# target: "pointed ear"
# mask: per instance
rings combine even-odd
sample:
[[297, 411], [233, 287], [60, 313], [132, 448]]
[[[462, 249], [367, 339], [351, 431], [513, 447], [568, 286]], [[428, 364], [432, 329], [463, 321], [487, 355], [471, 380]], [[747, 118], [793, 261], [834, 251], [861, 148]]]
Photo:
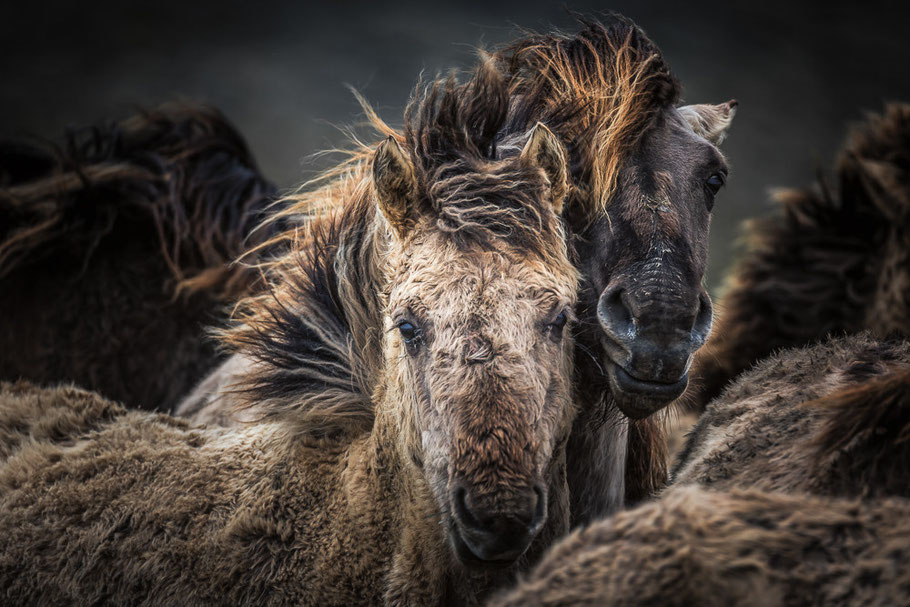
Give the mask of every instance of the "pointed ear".
[[738, 101], [732, 100], [717, 105], [701, 104], [678, 107], [679, 112], [697, 134], [703, 137], [715, 145], [719, 145], [725, 138], [729, 127], [736, 112]]
[[537, 167], [543, 170], [549, 182], [553, 207], [557, 214], [561, 214], [568, 189], [568, 173], [565, 149], [557, 137], [543, 123], [537, 123], [530, 133], [528, 140], [520, 155], [520, 161], [527, 166]]
[[394, 137], [390, 136], [376, 148], [373, 159], [373, 183], [379, 208], [400, 236], [404, 237], [416, 221], [417, 181], [413, 164]]

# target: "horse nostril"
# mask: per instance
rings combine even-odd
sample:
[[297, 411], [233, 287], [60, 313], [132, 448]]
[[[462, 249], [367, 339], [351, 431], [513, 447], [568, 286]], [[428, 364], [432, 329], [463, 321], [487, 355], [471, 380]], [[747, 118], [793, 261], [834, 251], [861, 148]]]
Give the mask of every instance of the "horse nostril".
[[713, 312], [711, 299], [706, 292], [702, 291], [699, 297], [699, 306], [692, 329], [691, 334], [695, 347], [699, 347], [704, 344], [710, 334], [713, 318]]
[[454, 492], [453, 501], [456, 517], [465, 525], [469, 527], [476, 528], [481, 526], [480, 520], [475, 516], [466, 503], [466, 490], [462, 487], [457, 487]]
[[534, 492], [535, 500], [533, 508], [534, 513], [529, 525], [532, 534], [538, 531], [545, 521], [547, 516], [547, 505], [546, 494], [542, 486], [536, 485], [534, 488]]
[[621, 342], [626, 342], [634, 339], [635, 325], [632, 312], [627, 304], [624, 289], [614, 286], [606, 289], [602, 294], [598, 302], [597, 315], [602, 327], [608, 335]]

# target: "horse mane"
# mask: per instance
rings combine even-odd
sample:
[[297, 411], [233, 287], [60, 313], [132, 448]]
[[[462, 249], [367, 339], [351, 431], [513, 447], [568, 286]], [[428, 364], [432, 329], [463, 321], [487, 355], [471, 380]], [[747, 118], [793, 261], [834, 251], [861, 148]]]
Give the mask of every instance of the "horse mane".
[[241, 266], [230, 266], [248, 244], [246, 240], [276, 197], [275, 187], [261, 175], [243, 138], [220, 112], [208, 106], [172, 104], [151, 110], [143, 110], [126, 120], [68, 131], [63, 145], [13, 141], [0, 142], [0, 276], [61, 250], [88, 258], [105, 236], [147, 226], [147, 216], [152, 218], [161, 253], [171, 272], [177, 292], [207, 290], [224, 297], [243, 291], [256, 274]]
[[744, 229], [745, 253], [728, 276], [723, 295], [716, 306], [720, 315], [708, 344], [697, 356], [693, 376], [700, 378], [692, 394], [694, 406], [699, 409], [718, 394], [727, 381], [773, 351], [820, 341], [829, 335], [872, 329], [880, 337], [895, 332], [910, 336], [910, 297], [906, 270], [910, 254], [910, 242], [902, 234], [910, 213], [910, 105], [889, 105], [882, 116], [873, 116], [852, 130], [837, 162], [837, 189], [833, 191], [821, 177], [814, 188], [780, 190], [773, 195], [780, 212], [774, 216], [748, 221]]
[[512, 132], [524, 130], [538, 120], [547, 124], [569, 145], [569, 155], [573, 160], [571, 172], [578, 188], [579, 204], [589, 217], [602, 212], [614, 193], [620, 170], [640, 139], [659, 119], [664, 110], [675, 105], [680, 98], [680, 87], [655, 44], [629, 19], [612, 13], [603, 23], [578, 16], [582, 29], [574, 35], [559, 33], [538, 34], [530, 32], [522, 39], [502, 49], [494, 55], [510, 75], [511, 105], [505, 130]]
[[[260, 265], [269, 288], [240, 302], [234, 325], [221, 334], [224, 344], [256, 361], [237, 385], [241, 408], [254, 408], [262, 417], [288, 420], [299, 438], [319, 440], [350, 438], [371, 430], [374, 418], [373, 396], [384, 364], [381, 348], [384, 273], [382, 260], [389, 232], [385, 220], [377, 213], [371, 179], [372, 145], [358, 142], [348, 156], [284, 201], [285, 208], [277, 215], [294, 224], [260, 246], [283, 247], [287, 252]], [[554, 254], [554, 238], [564, 241], [561, 225], [553, 213], [543, 213], [545, 180], [538, 170], [519, 167], [517, 163], [497, 164], [496, 136], [505, 119], [509, 85], [490, 60], [484, 61], [468, 81], [460, 85], [453, 75], [418, 88], [405, 113], [405, 129], [399, 133], [381, 121], [367, 105], [365, 111], [379, 135], [396, 137], [411, 154], [418, 180], [420, 203], [435, 220], [434, 226], [463, 247], [493, 247], [503, 241], [549, 260]], [[528, 185], [517, 192], [513, 186], [519, 182]]]

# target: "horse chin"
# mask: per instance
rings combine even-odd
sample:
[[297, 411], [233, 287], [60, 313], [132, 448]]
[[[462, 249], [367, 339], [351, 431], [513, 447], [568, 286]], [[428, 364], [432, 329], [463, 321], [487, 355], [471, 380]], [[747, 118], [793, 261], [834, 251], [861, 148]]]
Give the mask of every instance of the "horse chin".
[[477, 555], [468, 545], [463, 539], [454, 522], [449, 526], [448, 533], [448, 537], [454, 553], [459, 563], [467, 569], [488, 571], [491, 570], [502, 570], [507, 569], [515, 564], [521, 555], [519, 554], [513, 558], [503, 559], [484, 559]]
[[682, 395], [688, 385], [688, 372], [686, 372], [676, 381], [669, 383], [645, 380], [633, 376], [620, 366], [609, 359], [606, 363], [606, 368], [612, 395], [619, 409], [630, 419], [643, 419], [662, 409]]

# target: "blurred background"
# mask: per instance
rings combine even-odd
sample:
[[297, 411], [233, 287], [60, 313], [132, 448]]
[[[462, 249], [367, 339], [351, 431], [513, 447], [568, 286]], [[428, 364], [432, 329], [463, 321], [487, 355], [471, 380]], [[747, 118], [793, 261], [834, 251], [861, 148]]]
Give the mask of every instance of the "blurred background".
[[405, 103], [421, 71], [431, 74], [473, 64], [476, 48], [510, 41], [520, 28], [574, 30], [568, 9], [593, 14], [613, 9], [634, 19], [660, 47], [683, 85], [686, 103], [740, 101], [739, 112], [724, 148], [732, 167], [731, 177], [715, 208], [708, 281], [714, 291], [733, 257], [738, 226], [743, 219], [771, 211], [767, 194], [770, 188], [808, 185], [820, 171], [829, 171], [846, 126], [891, 100], [910, 100], [910, 19], [899, 3], [782, 2], [777, 0], [743, 4], [693, 1], [533, 2], [369, 2], [186, 1], [16, 2], [0, 3], [0, 136], [38, 135], [58, 139], [64, 128], [127, 115], [135, 108], [181, 98], [208, 102], [222, 109], [247, 138], [265, 174], [285, 189], [300, 183], [323, 165], [309, 158], [316, 151], [343, 145], [346, 136], [336, 127], [361, 121], [360, 109], [345, 84], [359, 89], [389, 123], [400, 124]]

